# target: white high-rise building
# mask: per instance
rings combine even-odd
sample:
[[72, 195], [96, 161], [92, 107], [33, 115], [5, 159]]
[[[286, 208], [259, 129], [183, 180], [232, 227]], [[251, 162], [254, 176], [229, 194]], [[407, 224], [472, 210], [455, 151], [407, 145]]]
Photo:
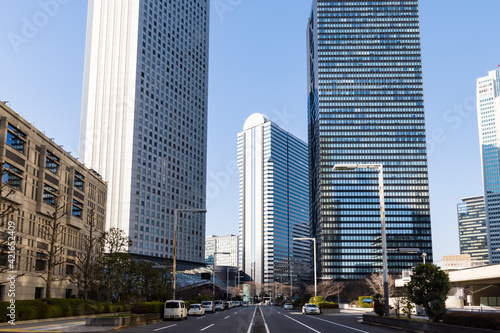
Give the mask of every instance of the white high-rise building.
[[214, 264], [214, 256], [216, 260], [215, 265], [218, 266], [223, 266], [238, 267], [238, 244], [239, 237], [235, 235], [229, 235], [221, 236], [211, 235], [206, 237], [205, 246], [205, 263], [211, 266]]
[[[271, 295], [275, 281], [297, 286], [304, 282], [309, 282], [312, 247], [310, 242], [294, 241], [294, 238], [310, 237], [309, 210], [309, 193], [307, 151], [307, 144], [268, 119], [265, 115], [256, 113], [250, 116], [246, 121], [242, 132], [238, 134], [238, 167], [240, 172], [239, 217], [240, 249], [240, 267], [251, 281], [255, 282], [255, 296], [264, 299]], [[290, 295], [289, 288], [283, 287], [284, 293]]]
[[[171, 258], [173, 252], [174, 209], [205, 209], [207, 130], [208, 46], [209, 38], [209, 0], [89, 0], [80, 140], [80, 157], [87, 167], [97, 170], [109, 184], [106, 227], [123, 229], [133, 240], [132, 253]], [[178, 259], [197, 262], [204, 262], [205, 224], [204, 214], [179, 214]]]
[[477, 108], [482, 165], [484, 198], [485, 202], [486, 221], [488, 244], [488, 256], [490, 259], [490, 264], [496, 264], [500, 263], [500, 228], [500, 159], [499, 155], [500, 141], [500, 69], [488, 72], [488, 76], [477, 79]]

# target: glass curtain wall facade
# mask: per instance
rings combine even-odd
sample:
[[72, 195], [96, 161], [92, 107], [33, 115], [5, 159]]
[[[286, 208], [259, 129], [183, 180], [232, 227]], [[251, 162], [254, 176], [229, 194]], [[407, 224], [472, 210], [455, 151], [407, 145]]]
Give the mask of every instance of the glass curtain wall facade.
[[[207, 130], [208, 56], [209, 26], [209, 0], [89, 0], [79, 157], [89, 167], [99, 171], [109, 184], [106, 227], [123, 229], [133, 241], [130, 253], [167, 258], [173, 257], [174, 209], [205, 209]], [[205, 214], [181, 213], [178, 217], [178, 260], [204, 263], [205, 227]]]
[[[314, 0], [308, 27], [308, 113], [309, 155], [312, 231], [318, 243], [318, 275], [328, 279], [350, 280], [363, 278], [372, 273], [382, 271], [381, 231], [377, 170], [333, 171], [334, 164], [383, 164], [387, 231], [387, 245], [389, 249], [416, 248], [428, 254], [427, 261], [432, 262], [431, 230], [421, 57], [418, 4], [417, 0], [391, 1], [387, 0], [369, 1], [350, 1]], [[411, 254], [391, 251], [388, 256], [389, 273], [397, 273], [421, 263], [420, 253]]]
[[460, 243], [460, 254], [469, 254], [472, 260], [478, 261], [487, 264], [489, 263], [488, 250], [487, 228], [486, 223], [485, 207], [484, 196], [475, 196], [477, 197], [464, 198], [457, 206]]
[[[309, 237], [310, 231], [308, 213], [308, 187], [307, 144], [272, 122], [264, 115], [254, 114], [245, 121], [244, 131], [238, 134], [238, 166], [240, 173], [240, 218], [239, 222], [240, 242], [240, 267], [255, 285], [255, 295], [261, 299], [270, 297], [275, 281], [297, 286], [302, 282], [309, 282], [310, 263], [310, 246], [308, 242], [294, 242], [293, 237]], [[290, 295], [289, 288], [283, 286], [283, 293]]]
[[488, 241], [488, 248], [490, 264], [496, 264], [500, 263], [500, 245], [500, 160], [499, 156], [500, 140], [499, 124], [500, 118], [500, 69], [488, 72], [488, 76], [477, 79], [477, 107], [481, 154], [483, 178], [483, 186], [485, 201]]

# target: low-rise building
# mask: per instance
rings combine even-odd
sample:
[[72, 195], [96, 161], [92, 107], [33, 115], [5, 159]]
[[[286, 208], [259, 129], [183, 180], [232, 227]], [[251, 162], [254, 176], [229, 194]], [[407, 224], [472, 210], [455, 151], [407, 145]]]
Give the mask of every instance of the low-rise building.
[[3, 103], [0, 103], [0, 167], [2, 171], [0, 206], [0, 236], [2, 248], [0, 259], [0, 300], [7, 300], [10, 286], [7, 282], [9, 275], [16, 275], [15, 288], [15, 300], [41, 298], [46, 296], [46, 280], [48, 276], [49, 261], [53, 261], [51, 292], [50, 296], [56, 298], [73, 297], [77, 295], [78, 289], [74, 276], [79, 262], [79, 255], [85, 251], [85, 237], [89, 232], [91, 222], [95, 233], [103, 233], [105, 226], [107, 185], [97, 172], [86, 167], [44, 134]]

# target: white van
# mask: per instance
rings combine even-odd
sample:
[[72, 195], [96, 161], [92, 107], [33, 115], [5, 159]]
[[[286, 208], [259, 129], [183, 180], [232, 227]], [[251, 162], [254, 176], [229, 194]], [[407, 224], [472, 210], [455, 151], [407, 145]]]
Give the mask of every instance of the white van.
[[205, 308], [205, 311], [208, 312], [214, 313], [215, 311], [214, 305], [212, 301], [202, 301], [201, 304], [202, 307]]
[[184, 301], [180, 300], [169, 300], [165, 302], [164, 310], [164, 314], [163, 316], [164, 320], [171, 319], [187, 319], [187, 309]]

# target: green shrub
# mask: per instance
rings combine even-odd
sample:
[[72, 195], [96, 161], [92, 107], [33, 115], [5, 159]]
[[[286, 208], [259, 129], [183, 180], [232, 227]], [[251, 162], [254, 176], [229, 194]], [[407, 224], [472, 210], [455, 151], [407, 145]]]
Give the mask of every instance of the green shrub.
[[192, 303], [189, 301], [184, 301], [185, 303], [186, 308], [189, 309]]
[[339, 307], [338, 303], [330, 302], [319, 302], [315, 304], [321, 309], [338, 309]]
[[312, 297], [309, 299], [309, 303], [316, 303], [323, 302], [324, 300], [322, 296], [315, 296], [317, 297]]
[[131, 306], [131, 312], [138, 314], [155, 313], [163, 313], [164, 302], [145, 302], [141, 303], [137, 303]]
[[359, 298], [358, 296], [359, 306], [362, 308], [372, 308], [373, 306], [372, 302], [363, 302], [364, 299], [371, 299], [373, 302], [373, 297], [371, 296], [360, 296]]
[[377, 293], [373, 299], [373, 306], [375, 313], [379, 316], [384, 316], [385, 310], [385, 302], [382, 296], [383, 295], [378, 294]]
[[443, 318], [443, 323], [451, 325], [462, 326], [484, 329], [495, 330], [500, 330], [500, 316], [495, 313], [484, 313], [462, 312], [453, 312], [446, 314]]

